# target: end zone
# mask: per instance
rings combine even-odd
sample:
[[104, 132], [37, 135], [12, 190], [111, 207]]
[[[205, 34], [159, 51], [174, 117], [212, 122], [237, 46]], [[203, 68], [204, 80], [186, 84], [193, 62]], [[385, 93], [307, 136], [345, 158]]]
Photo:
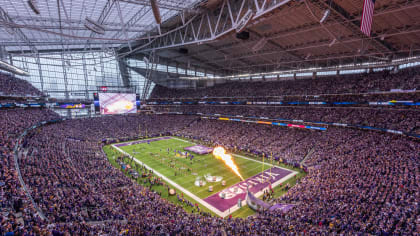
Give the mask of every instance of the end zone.
[[236, 184], [225, 189], [204, 199], [207, 203], [211, 205], [218, 210], [222, 212], [226, 216], [240, 208], [237, 206], [238, 200], [242, 200], [242, 205], [246, 204], [246, 195], [247, 187], [249, 187], [249, 191], [257, 197], [261, 196], [265, 190], [269, 190], [269, 183], [271, 182], [273, 188], [297, 174], [297, 172], [289, 170], [283, 168], [273, 167], [265, 171]]

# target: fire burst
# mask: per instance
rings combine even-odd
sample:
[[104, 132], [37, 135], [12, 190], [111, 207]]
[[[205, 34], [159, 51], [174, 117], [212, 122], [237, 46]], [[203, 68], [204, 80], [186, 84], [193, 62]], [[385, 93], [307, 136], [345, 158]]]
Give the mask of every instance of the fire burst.
[[213, 155], [217, 158], [223, 160], [228, 167], [232, 169], [233, 172], [241, 178], [241, 180], [244, 180], [240, 173], [239, 174], [239, 170], [236, 164], [235, 164], [231, 155], [227, 154], [226, 153], [225, 149], [222, 147], [215, 147], [213, 151]]

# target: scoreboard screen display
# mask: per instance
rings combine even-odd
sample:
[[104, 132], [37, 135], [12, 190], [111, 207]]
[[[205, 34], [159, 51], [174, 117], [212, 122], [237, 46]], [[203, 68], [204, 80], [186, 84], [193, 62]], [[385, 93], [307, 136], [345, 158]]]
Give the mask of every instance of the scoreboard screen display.
[[99, 97], [100, 111], [101, 114], [116, 114], [135, 113], [137, 112], [136, 99], [136, 94], [122, 93], [99, 93]]

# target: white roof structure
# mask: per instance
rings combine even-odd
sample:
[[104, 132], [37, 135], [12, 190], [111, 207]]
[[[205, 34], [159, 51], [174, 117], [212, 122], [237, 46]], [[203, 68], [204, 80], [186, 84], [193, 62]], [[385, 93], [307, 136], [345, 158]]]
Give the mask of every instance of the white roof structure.
[[[38, 51], [81, 49], [112, 47], [120, 46], [125, 43], [133, 41], [151, 31], [155, 30], [157, 26], [153, 13], [150, 0], [58, 0], [54, 1], [46, 0], [32, 0], [39, 10], [40, 14], [34, 12], [26, 0], [1, 0], [0, 9], [0, 45], [5, 46], [6, 51], [26, 51], [31, 49], [29, 45], [33, 45]], [[157, 2], [163, 22], [173, 16], [190, 9], [201, 0], [158, 0]], [[106, 29], [104, 34], [95, 33], [83, 26], [87, 17], [101, 25]]]

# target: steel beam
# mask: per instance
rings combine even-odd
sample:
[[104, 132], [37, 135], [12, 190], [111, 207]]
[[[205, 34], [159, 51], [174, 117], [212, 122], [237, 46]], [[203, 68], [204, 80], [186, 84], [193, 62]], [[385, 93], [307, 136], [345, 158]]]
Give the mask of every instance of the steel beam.
[[[249, 53], [232, 57], [232, 60], [237, 60], [247, 58], [263, 56], [274, 55], [284, 53], [283, 50], [270, 50], [268, 51], [263, 51], [256, 55], [253, 53]], [[291, 52], [300, 50], [304, 50], [312, 48], [328, 47], [329, 42], [322, 42], [318, 43], [303, 45], [299, 47], [292, 46], [294, 47], [286, 48], [285, 50]], [[391, 37], [401, 35], [420, 32], [420, 25], [416, 26], [413, 26], [403, 31], [388, 34], [387, 37]], [[364, 39], [359, 38], [354, 38], [350, 37], [341, 41], [341, 43], [349, 43], [358, 42]], [[357, 55], [357, 57], [367, 57], [370, 55], [382, 55], [382, 52], [367, 52], [363, 55]], [[223, 57], [218, 59], [209, 59], [214, 63], [222, 63], [226, 60]], [[297, 63], [301, 63], [306, 60], [286, 60], [286, 63], [293, 62]], [[310, 61], [316, 61], [327, 60], [321, 57], [318, 57]], [[395, 53], [402, 53], [410, 49], [402, 49], [394, 52]], [[236, 66], [238, 67], [230, 67], [228, 68], [233, 69], [250, 68], [248, 67], [242, 67]], [[263, 65], [275, 65], [275, 63], [260, 64]], [[285, 61], [281, 61], [277, 63], [281, 64], [280, 65], [285, 63]], [[252, 65], [249, 67], [255, 67], [259, 65]], [[352, 57], [355, 57], [354, 53], [351, 53]], [[334, 59], [332, 58], [326, 58], [329, 60]], [[345, 57], [349, 57], [347, 54]], [[226, 69], [228, 67], [223, 67]], [[334, 57], [335, 58], [339, 57]]]
[[[153, 50], [157, 50], [177, 47], [185, 45], [195, 44], [199, 44], [216, 40], [236, 30], [241, 21], [238, 16], [241, 16], [250, 10], [254, 12], [253, 16], [250, 20], [250, 22], [255, 21], [260, 18], [289, 2], [291, 0], [269, 1], [264, 1], [265, 4], [260, 5], [258, 1], [245, 0], [243, 1], [225, 0], [222, 5], [219, 11], [211, 12], [212, 11], [207, 11], [195, 15], [183, 24], [177, 28], [161, 34], [152, 36], [148, 39], [140, 40], [137, 47], [130, 52], [125, 51], [121, 51], [120, 55], [128, 55], [137, 52], [147, 52]], [[235, 12], [231, 9], [241, 9], [237, 12]], [[241, 7], [245, 1], [246, 2], [245, 7]]]
[[[60, 25], [54, 25], [59, 23], [54, 21], [52, 25], [42, 25], [26, 24], [25, 26], [32, 29], [36, 29], [37, 28], [47, 30], [55, 30], [60, 29]], [[85, 27], [81, 25], [76, 25], [72, 26], [62, 26], [61, 29], [66, 30], [86, 31], [90, 31], [89, 32], [91, 31]], [[121, 32], [121, 28], [121, 24], [119, 25], [120, 27], [118, 28], [109, 28], [111, 27], [106, 28], [106, 31], [109, 32], [118, 32], [114, 35], [118, 35], [119, 32]], [[133, 28], [125, 28], [126, 32], [147, 32], [146, 30]], [[14, 27], [12, 28], [16, 28], [18, 27]]]
[[36, 62], [38, 66], [38, 69], [40, 78], [41, 88], [41, 92], [44, 92], [44, 83], [42, 69], [39, 55], [38, 53], [36, 56]]
[[[174, 5], [169, 4], [164, 2], [159, 2], [159, 8], [163, 9], [181, 11], [187, 11], [191, 9], [188, 7], [181, 7]], [[150, 0], [119, 0], [119, 1], [128, 3], [133, 4], [139, 5], [146, 6], [150, 7], [151, 5]]]
[[[135, 15], [128, 20], [123, 26], [126, 31], [127, 31], [137, 23], [149, 12], [150, 12], [151, 8], [149, 7], [143, 7], [138, 11], [137, 11]], [[113, 35], [113, 38], [117, 37], [120, 33], [120, 31]], [[143, 32], [148, 32], [144, 30]], [[142, 31], [138, 31], [136, 32], [140, 32]]]
[[[359, 20], [355, 20], [354, 17], [338, 4], [332, 0], [328, 2], [324, 0], [312, 0], [311, 3], [312, 5], [316, 5], [320, 10], [331, 9], [333, 14], [334, 15], [342, 20], [342, 25], [346, 26], [350, 30], [356, 35], [361, 38], [365, 38], [364, 34], [360, 31], [360, 24], [361, 24]], [[372, 34], [373, 38], [371, 38], [373, 43], [378, 51], [384, 51], [392, 53], [395, 50], [391, 46], [385, 42], [373, 37], [375, 36], [374, 31]]]
[[85, 83], [85, 98], [88, 99], [89, 99], [89, 94], [88, 92], [89, 88], [89, 84], [88, 73], [86, 63], [85, 53], [83, 53], [82, 56], [83, 64], [83, 68]]
[[[14, 34], [24, 42], [25, 42], [27, 46], [29, 46], [30, 49], [35, 56], [38, 52], [36, 47], [35, 46], [27, 36], [23, 33], [21, 29], [16, 28], [12, 28], [7, 25], [3, 25], [6, 29], [10, 29], [11, 31], [10, 33]], [[9, 23], [14, 24], [14, 22], [3, 8], [0, 5], [0, 19], [5, 22]]]
[[61, 57], [62, 66], [64, 78], [65, 92], [66, 90], [65, 94], [65, 98], [68, 99], [69, 99], [68, 81], [68, 79], [66, 70], [66, 66], [64, 56], [62, 52]]
[[116, 59], [118, 63], [119, 69], [123, 83], [123, 86], [128, 87], [130, 86], [130, 76], [128, 71], [128, 67], [126, 62], [126, 58], [120, 58], [117, 56], [116, 55]]
[[[110, 13], [113, 6], [116, 0], [107, 0], [105, 5], [101, 12], [101, 13], [96, 22], [100, 23], [98, 24], [103, 24], [103, 23], [106, 19], [109, 13]], [[87, 40], [86, 42], [85, 49], [86, 49], [90, 41], [91, 40]], [[89, 38], [93, 37], [95, 33], [93, 32], [91, 32]]]
[[[354, 54], [349, 53], [347, 54], [340, 54], [330, 55], [323, 57], [319, 57], [312, 59], [312, 61], [323, 62], [329, 62], [329, 64], [332, 60], [336, 61], [340, 61], [336, 65], [345, 64], [343, 61], [345, 59], [352, 60], [356, 57], [355, 56]], [[230, 69], [236, 69], [240, 70], [242, 68], [251, 68], [266, 67], [278, 65], [299, 64], [303, 62], [302, 60], [289, 60], [287, 61], [282, 61], [275, 64], [266, 63], [264, 64], [259, 63], [257, 64], [251, 65], [247, 67], [234, 67]], [[373, 58], [377, 58], [383, 54], [379, 52], [370, 52], [355, 58], [364, 58], [368, 57]], [[397, 53], [402, 53], [407, 54], [411, 51], [408, 49], [403, 49], [405, 50], [399, 50], [395, 52]], [[414, 49], [416, 50], [412, 50], [412, 52], [416, 52], [416, 56], [420, 54], [420, 49]], [[348, 69], [353, 69], [351, 68], [345, 68]]]
[[[293, 45], [289, 47], [277, 50], [261, 51], [257, 53], [248, 52], [241, 54], [232, 55], [228, 60], [237, 60], [250, 58], [264, 56], [281, 54], [285, 52], [293, 52], [307, 49], [325, 47], [329, 47], [330, 41], [326, 42], [318, 42], [302, 45]], [[399, 32], [388, 33], [387, 36], [388, 37], [407, 34], [412, 33], [420, 32], [420, 24], [414, 25], [408, 28], [398, 31]], [[361, 42], [365, 39], [362, 38], [349, 36], [351, 37], [343, 38], [340, 41], [341, 44], [344, 44], [357, 42]], [[221, 57], [217, 58], [209, 58], [209, 60], [203, 62], [207, 62], [211, 61], [213, 63], [219, 63], [226, 64], [226, 58]], [[378, 36], [374, 38], [378, 38]], [[384, 52], [379, 52], [382, 53]]]
[[[42, 17], [42, 16], [34, 18], [35, 17], [25, 16], [13, 16], [13, 15], [9, 17], [15, 22], [21, 22], [24, 24], [31, 25], [27, 22], [33, 23], [35, 26], [36, 24], [35, 23], [51, 23], [58, 24], [59, 19], [55, 18], [47, 17]], [[84, 20], [68, 19], [61, 19], [63, 24], [64, 23], [70, 27], [79, 27], [84, 25]], [[112, 21], [114, 22], [105, 22], [101, 24], [107, 29], [108, 32], [108, 29], [117, 29], [111, 27], [119, 27], [120, 23], [116, 22]], [[149, 26], [149, 24], [130, 24], [129, 27], [134, 27], [141, 28]]]
[[[274, 40], [300, 34], [309, 32], [319, 30], [323, 28], [317, 21], [315, 23], [292, 29], [283, 30], [270, 35], [265, 37], [268, 40]], [[379, 9], [375, 9], [374, 16], [384, 15], [393, 13], [414, 8], [419, 8], [420, 0], [414, 0], [412, 1], [408, 1], [407, 4], [400, 4], [396, 6], [389, 6]], [[210, 50], [206, 49], [198, 51], [192, 54], [179, 56], [174, 59], [185, 57], [192, 55], [201, 55], [210, 52], [220, 51], [237, 48], [244, 46], [250, 45], [254, 45], [259, 39], [251, 39], [244, 42], [241, 45], [236, 42], [233, 42], [219, 46], [217, 49], [212, 49]], [[329, 28], [340, 25], [347, 22], [354, 21], [361, 21], [361, 15], [355, 17], [351, 20], [344, 20], [325, 23], [324, 24], [325, 27]]]
[[[144, 30], [149, 36], [155, 30], [160, 36], [161, 32], [161, 28], [155, 24], [151, 23], [144, 28]], [[131, 53], [133, 51], [131, 47], [132, 44], [136, 44], [137, 46], [137, 43], [133, 42], [128, 42], [130, 43], [122, 44], [118, 49], [119, 51], [125, 47], [128, 47], [129, 51], [129, 53], [124, 54], [127, 55]], [[138, 22], [144, 16], [140, 13], [142, 13], [142, 11], [139, 11], [140, 14], [132, 18], [132, 22]], [[162, 15], [162, 19], [165, 19], [167, 16], [168, 15], [173, 13], [170, 11], [168, 11]], [[145, 32], [141, 32], [135, 36], [134, 39], [144, 36], [145, 36]], [[144, 9], [149, 11], [152, 9], [150, 8], [148, 9]], [[144, 12], [144, 15], [148, 13], [146, 12]], [[150, 40], [150, 37], [148, 37], [148, 40]]]
[[159, 63], [159, 57], [156, 56], [154, 51], [152, 51], [151, 56], [150, 54], [149, 60], [152, 59], [150, 62], [148, 67], [149, 73], [145, 79], [145, 85], [143, 88], [143, 100], [146, 100], [149, 93], [150, 87], [151, 86], [153, 73], [157, 71], [157, 66]]

